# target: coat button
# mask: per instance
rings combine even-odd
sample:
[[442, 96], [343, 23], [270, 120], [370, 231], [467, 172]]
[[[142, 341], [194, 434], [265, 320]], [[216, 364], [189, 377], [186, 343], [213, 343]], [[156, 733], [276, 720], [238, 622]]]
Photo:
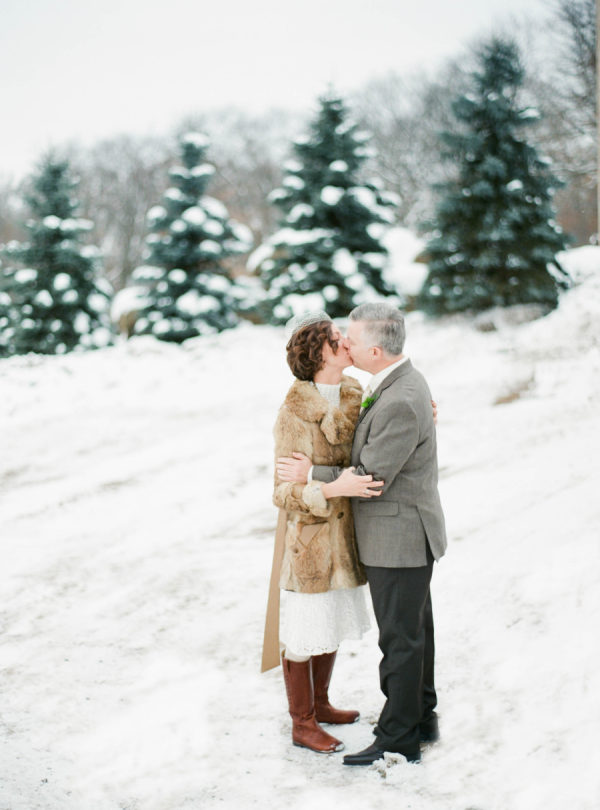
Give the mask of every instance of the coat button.
[[344, 516], [344, 512], [340, 512], [339, 514], [338, 512], [337, 518], [340, 519]]

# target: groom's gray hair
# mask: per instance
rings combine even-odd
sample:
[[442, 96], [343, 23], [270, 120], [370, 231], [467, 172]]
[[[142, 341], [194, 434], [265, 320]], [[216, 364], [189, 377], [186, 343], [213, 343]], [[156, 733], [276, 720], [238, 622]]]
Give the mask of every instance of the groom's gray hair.
[[405, 326], [403, 314], [393, 305], [382, 302], [361, 304], [350, 312], [349, 320], [355, 322], [359, 321], [365, 323], [365, 336], [372, 344], [380, 347], [386, 354], [394, 356], [402, 354], [405, 340]]

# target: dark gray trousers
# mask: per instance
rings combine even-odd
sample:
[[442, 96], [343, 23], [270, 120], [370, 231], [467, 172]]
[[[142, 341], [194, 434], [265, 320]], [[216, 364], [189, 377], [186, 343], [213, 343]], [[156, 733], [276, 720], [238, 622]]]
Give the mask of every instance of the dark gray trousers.
[[383, 655], [380, 665], [380, 685], [386, 700], [374, 732], [382, 749], [414, 757], [419, 753], [419, 724], [429, 719], [433, 714], [437, 701], [434, 683], [434, 632], [430, 586], [433, 564], [433, 558], [428, 547], [427, 566], [415, 568], [389, 568], [365, 566], [379, 632], [379, 645]]

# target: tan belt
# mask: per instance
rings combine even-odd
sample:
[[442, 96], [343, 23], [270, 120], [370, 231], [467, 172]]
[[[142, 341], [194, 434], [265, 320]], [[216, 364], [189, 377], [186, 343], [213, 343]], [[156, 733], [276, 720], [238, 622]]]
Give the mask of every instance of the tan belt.
[[280, 508], [279, 513], [275, 538], [272, 569], [271, 574], [264, 632], [261, 673], [276, 667], [280, 664], [279, 631], [280, 597], [279, 581], [285, 546], [285, 538], [287, 522], [287, 512]]

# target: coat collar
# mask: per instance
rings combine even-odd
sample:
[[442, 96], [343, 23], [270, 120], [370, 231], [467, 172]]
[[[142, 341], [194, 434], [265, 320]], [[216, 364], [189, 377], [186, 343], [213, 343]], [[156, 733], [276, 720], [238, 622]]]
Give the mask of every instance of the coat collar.
[[352, 440], [354, 431], [358, 417], [362, 395], [362, 389], [358, 381], [353, 378], [343, 375], [340, 390], [340, 407], [333, 407], [318, 391], [313, 382], [296, 380], [288, 392], [284, 404], [291, 412], [304, 421], [320, 423], [320, 427], [330, 444], [338, 444]]
[[[375, 390], [372, 395], [378, 399], [382, 392], [395, 382], [399, 378], [413, 370], [413, 366], [409, 358], [407, 360], [389, 374]], [[362, 410], [359, 417], [359, 422], [370, 412], [377, 403], [376, 400], [370, 407]]]

